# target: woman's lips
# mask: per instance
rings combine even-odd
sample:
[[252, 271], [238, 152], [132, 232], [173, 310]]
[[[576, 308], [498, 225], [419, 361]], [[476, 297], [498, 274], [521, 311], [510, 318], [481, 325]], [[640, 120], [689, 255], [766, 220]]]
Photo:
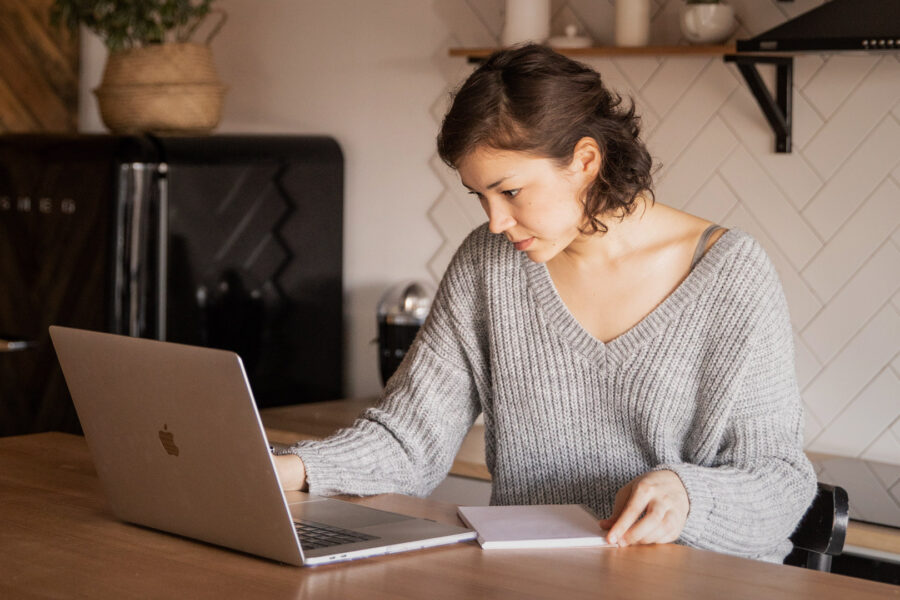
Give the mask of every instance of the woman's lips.
[[535, 238], [531, 237], [521, 241], [514, 242], [514, 246], [516, 250], [521, 251], [526, 250], [533, 242]]

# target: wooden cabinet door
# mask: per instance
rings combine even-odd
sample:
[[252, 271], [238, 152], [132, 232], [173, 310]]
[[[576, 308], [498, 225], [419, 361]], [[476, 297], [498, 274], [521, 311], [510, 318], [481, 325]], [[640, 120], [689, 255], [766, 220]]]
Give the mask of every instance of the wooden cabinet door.
[[50, 8], [53, 0], [17, 0], [0, 2], [0, 133], [13, 132], [73, 132], [77, 130], [79, 54], [78, 36], [50, 23]]

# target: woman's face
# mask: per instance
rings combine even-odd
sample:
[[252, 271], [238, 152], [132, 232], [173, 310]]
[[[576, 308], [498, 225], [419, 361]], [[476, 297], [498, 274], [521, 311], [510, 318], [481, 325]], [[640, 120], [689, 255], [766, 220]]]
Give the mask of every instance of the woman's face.
[[586, 167], [577, 150], [570, 166], [561, 168], [552, 159], [542, 158], [520, 152], [480, 147], [461, 160], [458, 169], [462, 183], [480, 202], [488, 217], [490, 232], [503, 235], [520, 251], [524, 251], [533, 262], [547, 262], [569, 246], [580, 234], [579, 228], [584, 222], [583, 195], [587, 185], [597, 173]]

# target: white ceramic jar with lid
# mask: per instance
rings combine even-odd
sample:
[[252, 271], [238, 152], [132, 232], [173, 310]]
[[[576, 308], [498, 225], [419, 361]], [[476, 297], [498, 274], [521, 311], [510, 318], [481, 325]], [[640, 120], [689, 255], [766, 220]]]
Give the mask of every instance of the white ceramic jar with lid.
[[649, 41], [651, 0], [615, 0], [615, 42], [617, 46], [629, 47], [646, 46]]
[[506, 0], [505, 7], [505, 22], [502, 34], [502, 45], [507, 46], [527, 42], [543, 43], [549, 37], [550, 31], [550, 0]]

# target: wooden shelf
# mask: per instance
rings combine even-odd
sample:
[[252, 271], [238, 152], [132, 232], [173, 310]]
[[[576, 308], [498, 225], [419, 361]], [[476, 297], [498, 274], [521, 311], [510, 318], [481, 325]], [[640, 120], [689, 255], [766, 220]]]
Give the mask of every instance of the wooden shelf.
[[[673, 45], [630, 47], [602, 46], [579, 48], [554, 48], [557, 52], [569, 56], [597, 57], [626, 56], [669, 55], [719, 56], [735, 53], [737, 49], [733, 43], [723, 45]], [[450, 56], [467, 58], [471, 61], [481, 61], [500, 48], [451, 48], [449, 52]]]

